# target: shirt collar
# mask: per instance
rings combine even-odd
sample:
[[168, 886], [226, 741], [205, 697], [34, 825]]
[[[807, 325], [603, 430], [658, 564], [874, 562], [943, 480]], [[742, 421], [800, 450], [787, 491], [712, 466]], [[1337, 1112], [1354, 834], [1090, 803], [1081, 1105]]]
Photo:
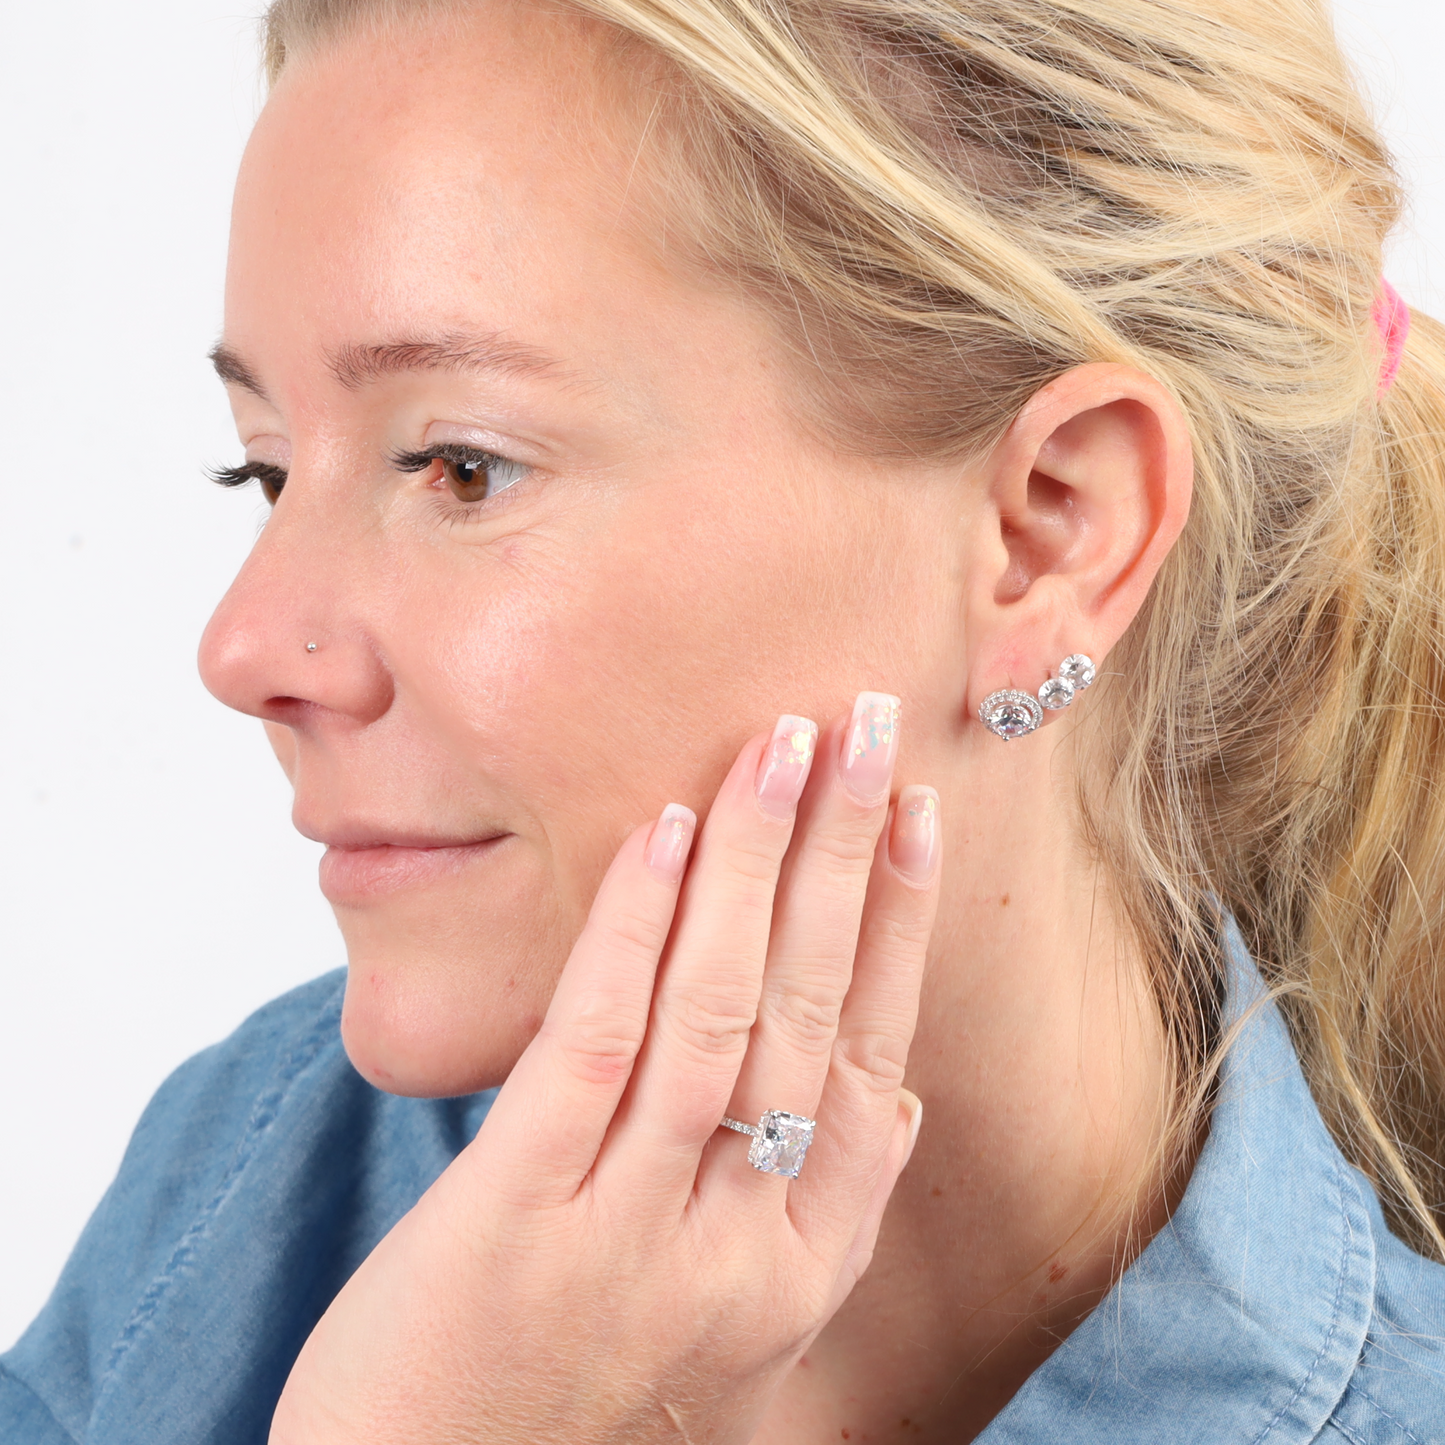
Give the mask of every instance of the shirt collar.
[[1232, 920], [1223, 937], [1228, 983], [1224, 1026], [1234, 1034], [1223, 1060], [1210, 1131], [1181, 1202], [1170, 1221], [1105, 1297], [978, 1438], [982, 1445], [1034, 1445], [1066, 1439], [1073, 1445], [1155, 1445], [1159, 1441], [1291, 1445], [1316, 1439], [1346, 1389], [1362, 1348], [1374, 1305], [1375, 1250], [1368, 1196], [1325, 1129], [1282, 1021]]

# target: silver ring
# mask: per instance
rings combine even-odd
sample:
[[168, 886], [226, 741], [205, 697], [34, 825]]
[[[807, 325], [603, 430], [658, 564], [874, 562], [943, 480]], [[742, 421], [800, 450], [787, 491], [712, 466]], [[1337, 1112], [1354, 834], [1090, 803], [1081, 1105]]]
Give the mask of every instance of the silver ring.
[[780, 1110], [767, 1110], [756, 1126], [725, 1116], [720, 1126], [752, 1137], [749, 1153], [749, 1163], [758, 1171], [793, 1178], [798, 1177], [813, 1137], [816, 1121], [807, 1117]]

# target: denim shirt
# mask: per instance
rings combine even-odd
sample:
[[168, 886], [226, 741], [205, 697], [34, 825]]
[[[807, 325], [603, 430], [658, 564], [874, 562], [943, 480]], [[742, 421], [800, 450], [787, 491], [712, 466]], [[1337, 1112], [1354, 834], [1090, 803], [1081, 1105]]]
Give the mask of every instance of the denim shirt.
[[[42, 1314], [0, 1364], [0, 1440], [7, 1445], [263, 1445], [280, 1388], [303, 1341], [347, 1277], [480, 1127], [493, 1094], [443, 1101], [394, 1098], [369, 1087], [348, 1064], [338, 1035], [344, 973], [335, 972], [268, 1004], [226, 1041], [189, 1061], [164, 1084], [140, 1121], [117, 1178], [93, 1215]], [[1227, 1023], [1240, 1024], [1224, 1062], [1209, 1135], [1177, 1212], [1098, 1306], [1045, 1362], [979, 1438], [988, 1445], [1305, 1445], [1437, 1445], [1445, 1440], [1445, 1272], [1389, 1234], [1369, 1183], [1346, 1163], [1323, 1126], [1281, 1021], [1236, 933], [1229, 931]]]

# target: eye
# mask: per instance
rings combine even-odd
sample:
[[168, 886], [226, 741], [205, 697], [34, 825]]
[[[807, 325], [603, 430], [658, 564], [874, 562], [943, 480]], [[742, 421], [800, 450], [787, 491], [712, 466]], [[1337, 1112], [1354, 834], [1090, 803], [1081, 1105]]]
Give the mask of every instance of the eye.
[[531, 470], [528, 466], [483, 450], [453, 443], [445, 443], [429, 450], [404, 453], [392, 457], [392, 463], [399, 471], [420, 472], [439, 462], [443, 479], [456, 499], [465, 502], [483, 501], [511, 487]]
[[286, 482], [287, 474], [285, 470], [273, 464], [261, 462], [248, 462], [239, 467], [208, 468], [208, 475], [211, 481], [224, 487], [233, 488], [243, 486], [253, 481], [258, 482], [262, 492], [269, 504], [274, 506]]

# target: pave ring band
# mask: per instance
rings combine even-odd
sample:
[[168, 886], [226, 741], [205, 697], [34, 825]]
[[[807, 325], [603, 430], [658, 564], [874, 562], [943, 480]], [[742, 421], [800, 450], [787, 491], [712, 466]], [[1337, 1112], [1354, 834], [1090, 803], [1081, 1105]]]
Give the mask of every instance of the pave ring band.
[[779, 1110], [767, 1110], [756, 1126], [725, 1116], [720, 1125], [752, 1138], [748, 1162], [758, 1171], [793, 1178], [798, 1178], [817, 1123], [811, 1118]]

